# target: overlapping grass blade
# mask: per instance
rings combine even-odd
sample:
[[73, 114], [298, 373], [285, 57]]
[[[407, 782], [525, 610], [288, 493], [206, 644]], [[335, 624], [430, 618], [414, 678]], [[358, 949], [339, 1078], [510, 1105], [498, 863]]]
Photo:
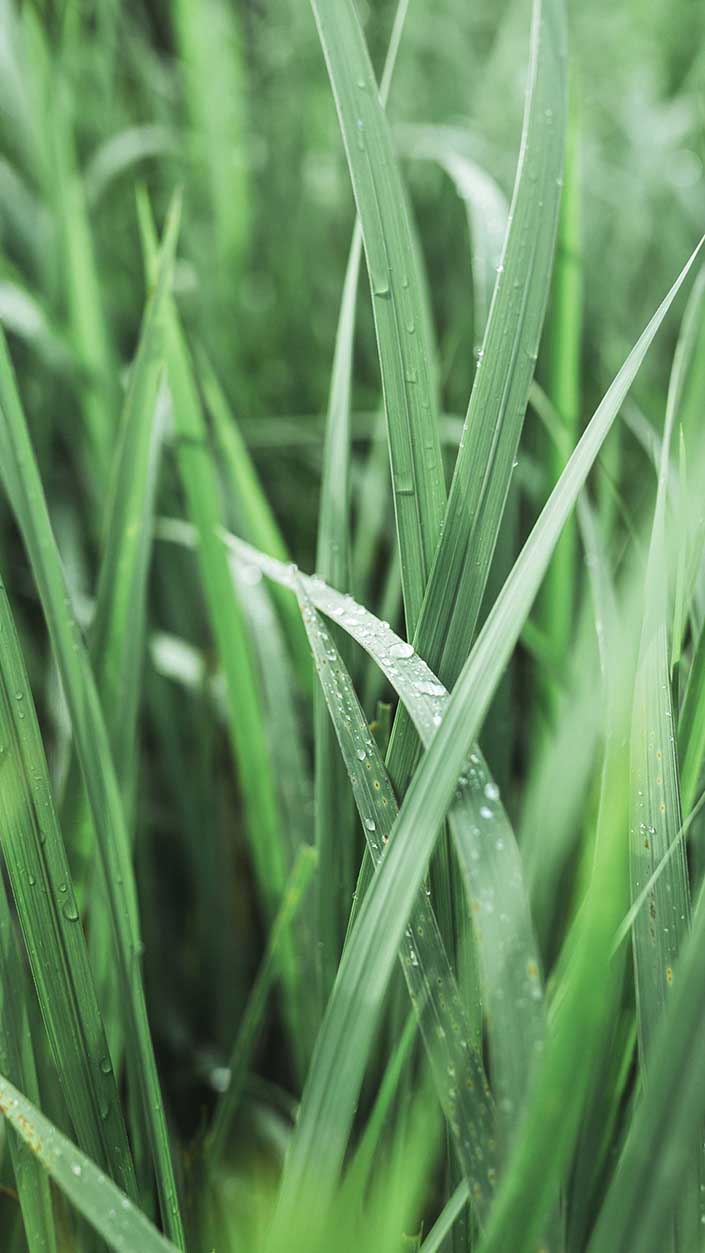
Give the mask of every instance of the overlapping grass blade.
[[[247, 833], [258, 888], [269, 919], [275, 916], [293, 858], [288, 858], [271, 755], [264, 723], [261, 690], [243, 611], [233, 586], [227, 559], [217, 533], [224, 519], [216, 466], [208, 444], [208, 433], [186, 341], [173, 300], [167, 305], [167, 366], [176, 438], [177, 459], [189, 514], [198, 535], [197, 551], [208, 616], [224, 675], [229, 738], [245, 806]], [[287, 1001], [294, 1045], [301, 1041], [296, 1026], [303, 1001], [296, 990], [302, 971], [287, 937], [282, 946]], [[154, 230], [148, 201], [143, 195], [139, 200], [143, 244], [149, 270], [154, 264]]]
[[368, 52], [352, 0], [311, 0], [335, 99], [359, 216], [370, 281], [385, 404], [405, 608], [408, 634], [414, 631], [438, 539], [445, 501], [445, 485], [438, 430], [438, 406], [432, 338], [423, 292], [423, 282], [404, 189]]
[[175, 1253], [176, 1246], [163, 1236], [133, 1203], [126, 1194], [68, 1139], [18, 1090], [5, 1077], [0, 1077], [0, 1111], [44, 1169], [56, 1182], [74, 1206], [117, 1253], [170, 1253]]
[[[260, 483], [256, 468], [223, 390], [209, 362], [202, 352], [199, 356], [199, 375], [205, 403], [209, 413], [229, 495], [228, 500], [234, 510], [243, 536], [257, 547], [282, 561], [290, 560], [286, 543]], [[308, 646], [297, 609], [290, 597], [274, 596], [287, 638], [298, 681], [304, 692], [311, 690], [311, 664]]]
[[92, 820], [107, 887], [116, 958], [128, 1024], [127, 1039], [136, 1059], [135, 1072], [139, 1079], [150, 1133], [150, 1142], [163, 1217], [170, 1235], [183, 1246], [183, 1234], [168, 1136], [149, 1027], [139, 961], [141, 946], [137, 904], [129, 840], [108, 736], [95, 681], [73, 611], [5, 340], [0, 334], [0, 460], [3, 481], [21, 531], [41, 600], [70, 713], [74, 738], [91, 809]]
[[[494, 1113], [481, 1057], [474, 1047], [472, 1028], [456, 984], [430, 902], [422, 888], [414, 903], [399, 955], [410, 998], [417, 1015], [438, 1097], [448, 1123], [465, 1179], [479, 1213], [485, 1216], [491, 1201], [496, 1173], [496, 1131]], [[326, 704], [348, 774], [373, 864], [377, 869], [382, 860], [398, 814], [398, 806], [378, 748], [371, 733], [332, 635], [325, 629], [300, 579], [298, 587], [302, 612]]]
[[[671, 693], [668, 627], [670, 610], [666, 528], [667, 496], [671, 439], [681, 387], [684, 343], [677, 345], [669, 391], [655, 509], [645, 583], [643, 624], [636, 678], [631, 734], [631, 794], [630, 859], [632, 898], [636, 898], [676, 841], [678, 845], [649, 891], [648, 900], [633, 920], [632, 931], [640, 1063], [648, 1085], [650, 1054], [653, 1036], [666, 1008], [681, 949], [690, 927], [690, 891], [684, 844], [678, 838], [682, 822], [673, 702]], [[676, 1224], [676, 1247], [691, 1248], [700, 1236], [702, 1137], [694, 1138], [692, 1164], [682, 1182], [682, 1194]]]
[[[516, 840], [493, 780], [479, 749], [473, 747], [461, 771], [464, 785], [448, 813], [456, 856], [463, 874], [477, 940], [488, 1013], [493, 1085], [500, 1109], [500, 1122], [509, 1127], [519, 1115], [527, 1090], [530, 1071], [543, 1038], [544, 1016], [537, 952]], [[256, 561], [268, 576], [295, 590], [298, 581], [312, 602], [368, 652], [404, 704], [424, 747], [430, 744], [442, 720], [449, 699], [447, 691], [419, 656], [386, 625], [350, 597], [341, 595], [317, 578], [308, 578], [257, 553], [239, 541], [230, 538], [229, 544], [240, 559]]]
[[[684, 1176], [693, 1171], [694, 1145], [701, 1141], [705, 1109], [705, 1085], [699, 1047], [705, 1027], [705, 968], [702, 957], [705, 940], [705, 911], [701, 895], [695, 910], [692, 930], [683, 949], [668, 1007], [654, 1033], [649, 1061], [649, 1080], [631, 1126], [623, 1156], [607, 1193], [589, 1249], [591, 1253], [608, 1253], [620, 1247], [637, 1248], [644, 1253], [659, 1253], [668, 1246]], [[682, 1245], [685, 1250], [701, 1248], [702, 1235], [691, 1231]], [[653, 1149], [658, 1145], [658, 1174], [654, 1176]]]
[[[519, 162], [504, 249], [450, 491], [441, 540], [434, 562], [414, 639], [415, 646], [441, 680], [452, 687], [467, 656], [478, 619], [507, 496], [531, 382], [549, 290], [560, 199], [566, 107], [564, 10], [562, 0], [535, 0], [533, 15], [530, 77]], [[396, 721], [390, 746], [389, 769], [397, 789], [403, 793], [413, 767], [416, 745], [407, 719]]]
[[[324, 441], [316, 555], [316, 569], [327, 583], [341, 591], [350, 591], [350, 412], [355, 319], [362, 247], [362, 227], [356, 218], [346, 269], [337, 328]], [[317, 882], [317, 926], [320, 955], [321, 989], [325, 1001], [334, 981], [357, 867], [352, 808], [341, 808], [341, 799], [347, 795], [345, 766], [341, 758], [321, 690], [317, 686], [314, 696], [315, 806], [316, 847], [319, 851], [319, 872]], [[402, 0], [398, 6], [380, 90], [380, 105], [385, 106], [409, 0]]]
[[[277, 1222], [284, 1223], [303, 1180], [311, 1168], [316, 1171], [323, 1201], [337, 1178], [369, 1045], [408, 916], [428, 863], [437, 830], [456, 791], [465, 760], [476, 737], [494, 691], [526, 619], [560, 534], [641, 362], [702, 245], [701, 241], [628, 357], [588, 425], [530, 535], [461, 672], [439, 726], [405, 796], [385, 857], [371, 884], [345, 952], [317, 1042], [283, 1176]], [[354, 992], [365, 985], [364, 1014]], [[542, 1222], [546, 1212], [537, 1207], [537, 1222]], [[554, 1192], [552, 1182], [548, 1191], [548, 1205]], [[602, 927], [604, 914], [596, 909]]]
[[114, 1074], [98, 1004], [64, 846], [55, 813], [38, 722], [4, 586], [0, 590], [0, 709], [2, 848], [41, 1011], [65, 1100], [79, 1143], [133, 1196], [137, 1188]]
[[[25, 976], [4, 884], [0, 876], [0, 1069], [29, 1094], [36, 1105], [39, 1101], [39, 1090], [35, 1058], [27, 1010]], [[23, 1141], [11, 1129], [8, 1134], [9, 1153], [18, 1193], [27, 1243], [32, 1253], [56, 1253], [57, 1241], [49, 1182], [45, 1173]]]

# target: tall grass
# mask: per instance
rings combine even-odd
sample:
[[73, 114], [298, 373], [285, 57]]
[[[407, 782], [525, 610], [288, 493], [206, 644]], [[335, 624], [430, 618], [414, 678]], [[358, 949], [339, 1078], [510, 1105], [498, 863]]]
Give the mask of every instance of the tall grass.
[[289, 4], [47, 5], [0, 0], [0, 854], [0, 1241], [14, 1253], [247, 1249], [249, 1253], [695, 1251], [703, 1247], [705, 1090], [698, 1044], [705, 1024], [702, 787], [705, 752], [704, 282], [700, 90], [705, 19], [683, 0], [641, 16], [603, 4], [567, 14], [564, 0], [359, 6], [352, 0]]

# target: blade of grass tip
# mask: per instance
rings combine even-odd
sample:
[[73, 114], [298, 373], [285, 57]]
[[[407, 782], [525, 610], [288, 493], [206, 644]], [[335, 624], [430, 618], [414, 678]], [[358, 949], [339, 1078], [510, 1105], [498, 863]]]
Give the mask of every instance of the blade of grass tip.
[[408, 635], [415, 627], [439, 534], [445, 500], [445, 484], [438, 428], [438, 403], [430, 327], [425, 306], [418, 254], [412, 232], [409, 210], [389, 130], [360, 24], [351, 0], [311, 0], [335, 100], [361, 227], [370, 283], [384, 396]]
[[[416, 1010], [438, 1097], [450, 1129], [462, 1168], [480, 1215], [488, 1213], [495, 1176], [495, 1119], [481, 1057], [474, 1047], [472, 1029], [468, 1021], [430, 901], [422, 887], [413, 907], [399, 956], [412, 1005]], [[333, 637], [323, 625], [305, 591], [303, 583], [299, 581], [299, 599], [322, 691], [349, 778], [370, 854], [375, 868], [381, 863], [399, 810], [391, 784]], [[364, 983], [358, 995], [364, 997]]]
[[[341, 591], [349, 591], [351, 578], [350, 525], [350, 412], [356, 305], [362, 252], [362, 230], [359, 216], [355, 222], [346, 269], [337, 327], [325, 429], [315, 568], [326, 582]], [[348, 796], [345, 765], [338, 750], [335, 733], [327, 713], [324, 695], [317, 685], [314, 695], [315, 829], [319, 860], [316, 900], [322, 1003], [326, 1000], [335, 979], [357, 868], [352, 806], [341, 805], [341, 799]], [[398, 4], [379, 93], [381, 108], [385, 108], [409, 2], [403, 0]], [[339, 643], [348, 662], [344, 636]]]
[[[482, 968], [484, 994], [487, 1000], [494, 1085], [498, 1100], [500, 1123], [516, 1119], [525, 1096], [528, 1075], [543, 1038], [544, 1012], [536, 946], [523, 878], [519, 851], [495, 784], [477, 747], [472, 748], [460, 774], [464, 784], [448, 818], [466, 889]], [[429, 747], [450, 701], [445, 688], [417, 654], [386, 625], [353, 600], [326, 586], [319, 578], [308, 578], [255, 554], [249, 547], [231, 539], [229, 543], [236, 554], [259, 563], [265, 574], [294, 588], [297, 579], [314, 605], [354, 638], [372, 657], [407, 708], [423, 745]], [[352, 916], [356, 918], [362, 906], [359, 889]]]
[[79, 1143], [133, 1196], [136, 1190], [134, 1171], [110, 1056], [92, 978], [85, 941], [74, 896], [66, 855], [52, 800], [46, 761], [33, 701], [4, 586], [0, 585], [0, 708], [2, 848], [39, 1003], [63, 1094]]
[[[256, 547], [283, 561], [291, 560], [286, 544], [262, 487], [254, 463], [223, 389], [205, 353], [198, 354], [200, 380], [206, 406], [210, 415], [229, 495], [243, 535]], [[312, 692], [312, 671], [309, 650], [299, 615], [291, 598], [274, 594], [276, 603], [287, 638], [299, 684], [304, 693]]]
[[[702, 240], [635, 346], [588, 425], [528, 539], [446, 703], [444, 715], [405, 796], [387, 851], [370, 887], [343, 959], [318, 1039], [285, 1165], [274, 1228], [285, 1222], [304, 1178], [315, 1168], [323, 1205], [337, 1177], [359, 1088], [360, 1074], [410, 911], [430, 858], [438, 827], [456, 791], [466, 757], [470, 751], [494, 691], [532, 605], [556, 543], [635, 374], [701, 246]], [[365, 986], [364, 1015], [348, 990]], [[601, 927], [609, 911], [598, 902], [596, 913]], [[548, 1209], [556, 1185], [548, 1183]], [[512, 1247], [495, 1241], [495, 1249]], [[526, 1140], [522, 1135], [520, 1148], [526, 1152]], [[537, 1210], [539, 1223], [547, 1212]], [[533, 1159], [534, 1177], [539, 1159]], [[535, 1176], [531, 1184], [540, 1190]]]
[[0, 1077], [0, 1112], [76, 1209], [117, 1253], [133, 1253], [137, 1248], [142, 1253], [175, 1253], [176, 1246], [163, 1236], [121, 1190], [84, 1154], [69, 1140], [19, 1091], [5, 1077]]
[[[562, 0], [535, 0], [533, 10], [530, 69], [521, 145], [508, 228], [485, 335], [455, 467], [440, 544], [433, 565], [413, 643], [442, 682], [452, 686], [468, 654], [477, 623], [507, 496], [534, 368], [548, 295], [560, 200], [566, 108], [564, 7]], [[414, 760], [416, 745], [407, 720], [398, 717], [393, 731], [388, 766], [398, 794], [403, 794]]]
[[[666, 1009], [681, 950], [690, 926], [690, 891], [684, 843], [677, 838], [682, 822], [671, 685], [668, 633], [669, 605], [669, 565], [667, 557], [666, 516], [671, 441], [685, 360], [684, 339], [679, 339], [675, 353], [668, 397], [657, 492], [644, 591], [644, 615], [636, 677], [631, 736], [631, 771], [630, 866], [632, 897], [636, 897], [674, 842], [677, 849], [650, 890], [647, 906], [638, 913], [631, 925], [640, 1065], [647, 1085], [649, 1081], [649, 1058], [653, 1036]], [[693, 1143], [692, 1167], [682, 1181], [682, 1194], [676, 1224], [676, 1246], [689, 1247], [701, 1235], [701, 1177], [704, 1166], [701, 1133]]]
[[184, 1239], [165, 1117], [149, 1027], [140, 966], [141, 943], [137, 902], [130, 846], [110, 744], [94, 678], [73, 610], [6, 343], [0, 332], [0, 464], [3, 482], [17, 519], [37, 585], [71, 718], [74, 737], [89, 801], [98, 850], [103, 865], [128, 1028], [127, 1038], [134, 1053], [150, 1134], [150, 1144], [164, 1222], [171, 1237], [182, 1246]]
[[[547, 454], [547, 470], [551, 487], [557, 481], [578, 436], [581, 399], [581, 366], [583, 289], [581, 211], [581, 173], [578, 111], [573, 90], [568, 124], [564, 186], [561, 204], [549, 319], [548, 369], [547, 390], [560, 420], [558, 443], [550, 442]], [[561, 666], [568, 653], [573, 625], [576, 579], [577, 539], [574, 524], [569, 523], [558, 545], [537, 605], [537, 620], [546, 635], [555, 658]], [[550, 718], [556, 702], [556, 690], [550, 682], [539, 702]]]
[[[167, 367], [175, 430], [177, 460], [188, 511], [198, 535], [197, 555], [209, 622], [224, 675], [229, 738], [245, 809], [247, 838], [260, 897], [269, 920], [273, 919], [285, 886], [288, 865], [276, 785], [263, 715], [262, 695], [243, 611], [234, 589], [228, 563], [217, 532], [224, 520], [215, 462], [209, 447], [207, 429], [188, 349], [173, 300], [169, 301], [166, 313]], [[299, 1030], [298, 962], [288, 939], [282, 945], [281, 959], [285, 967], [286, 1002], [293, 1046], [296, 1051], [301, 1037]], [[153, 268], [155, 257], [155, 235], [148, 198], [142, 193], [138, 201], [142, 241], [148, 275]]]
[[206, 1174], [210, 1175], [226, 1149], [244, 1086], [253, 1051], [263, 1022], [267, 1001], [277, 973], [278, 950], [282, 935], [290, 926], [305, 898], [317, 861], [317, 850], [309, 845], [299, 849], [276, 917], [269, 934], [266, 950], [253, 985], [232, 1050], [228, 1066], [229, 1076], [227, 1088], [219, 1100], [206, 1143]]
[[[27, 1010], [25, 976], [3, 880], [0, 875], [0, 1067], [13, 1083], [27, 1091], [35, 1104], [39, 1104], [39, 1088], [33, 1047]], [[49, 1183], [46, 1174], [26, 1145], [12, 1130], [8, 1130], [9, 1153], [19, 1199], [27, 1244], [32, 1253], [56, 1253], [57, 1242]]]

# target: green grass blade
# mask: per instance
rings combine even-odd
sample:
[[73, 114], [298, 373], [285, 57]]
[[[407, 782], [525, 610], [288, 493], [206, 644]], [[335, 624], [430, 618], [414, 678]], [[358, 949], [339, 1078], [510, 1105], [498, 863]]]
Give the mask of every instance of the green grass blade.
[[705, 757], [705, 625], [701, 630], [696, 643], [678, 729], [679, 733], [679, 747], [681, 759], [680, 783], [683, 814], [689, 814], [694, 803]]
[[[246, 831], [261, 900], [270, 921], [275, 915], [285, 888], [289, 864], [285, 836], [280, 817], [276, 780], [264, 722], [262, 692], [243, 610], [233, 585], [228, 563], [218, 533], [224, 519], [216, 466], [208, 444], [208, 434], [190, 356], [173, 300], [167, 311], [167, 362], [176, 438], [177, 459], [188, 511], [198, 536], [197, 555], [209, 621], [224, 674], [229, 738], [246, 811]], [[296, 990], [301, 971], [289, 942], [282, 945], [292, 1042], [297, 1049], [303, 1041], [296, 1028], [301, 1001]], [[140, 201], [142, 237], [149, 270], [154, 263], [154, 231], [148, 202], [143, 196]]]
[[[500, 1122], [510, 1127], [518, 1117], [528, 1089], [529, 1076], [544, 1035], [544, 1013], [538, 959], [518, 847], [495, 784], [479, 749], [473, 746], [462, 769], [465, 785], [449, 816], [455, 851], [463, 876], [476, 935], [488, 1012], [490, 1049], [493, 1065], [493, 1085], [501, 1111]], [[449, 699], [447, 691], [416, 652], [360, 604], [328, 587], [318, 577], [311, 579], [263, 557], [231, 537], [228, 544], [242, 559], [258, 561], [266, 575], [293, 589], [300, 583], [313, 604], [366, 650], [405, 705], [423, 745], [428, 748], [444, 715]]]
[[[363, 237], [360, 219], [356, 218], [346, 269], [337, 327], [324, 441], [315, 569], [326, 582], [341, 591], [350, 591], [350, 451], [351, 435], [350, 409], [356, 308]], [[314, 696], [315, 805], [316, 846], [319, 852], [317, 911], [322, 999], [326, 999], [334, 982], [357, 865], [352, 808], [341, 810], [341, 797], [347, 797], [345, 766], [340, 755], [322, 691], [317, 687]], [[397, 10], [380, 92], [380, 105], [385, 106], [409, 0], [401, 0]]]
[[408, 207], [388, 127], [364, 39], [352, 0], [311, 0], [335, 98], [361, 227], [371, 288], [386, 413], [407, 628], [410, 635], [414, 630], [438, 539], [445, 500], [445, 485], [439, 438], [434, 355]]
[[[242, 534], [256, 547], [285, 562], [291, 559], [278, 524], [265, 495], [247, 445], [213, 369], [203, 354], [199, 354], [199, 364], [204, 400], [212, 422], [216, 445], [220, 455], [230, 503], [234, 509]], [[309, 649], [296, 606], [288, 596], [274, 596], [287, 638], [299, 684], [304, 692], [311, 690], [312, 675]]]
[[[702, 245], [701, 241], [628, 357], [588, 425], [528, 539], [517, 562], [487, 620], [450, 696], [441, 722], [405, 796], [385, 858], [370, 887], [343, 959], [318, 1039], [284, 1173], [278, 1215], [282, 1223], [308, 1170], [316, 1169], [322, 1198], [334, 1184], [346, 1141], [366, 1054], [410, 910], [432, 852], [436, 833], [456, 790], [464, 763], [533, 602], [558, 539], [640, 364]], [[367, 982], [364, 1012], [347, 991]]]
[[129, 1028], [128, 1039], [139, 1061], [136, 1067], [150, 1131], [150, 1143], [164, 1221], [176, 1243], [183, 1245], [183, 1235], [167, 1129], [146, 1009], [139, 960], [141, 952], [137, 903], [129, 842], [112, 755], [95, 681], [73, 612], [39, 474], [4, 338], [0, 335], [0, 449], [3, 480], [21, 531], [39, 592], [69, 709], [75, 743], [88, 796], [107, 889], [118, 969]]
[[[702, 1127], [705, 1116], [705, 1089], [700, 1047], [705, 1026], [705, 967], [701, 958], [705, 941], [705, 912], [701, 896], [695, 911], [693, 928], [682, 953], [669, 1005], [654, 1035], [649, 1064], [649, 1080], [631, 1126], [624, 1153], [607, 1194], [590, 1247], [590, 1253], [608, 1253], [620, 1247], [637, 1248], [644, 1253], [658, 1253], [668, 1246], [675, 1211], [680, 1202], [683, 1178], [692, 1170], [694, 1147], [702, 1138]], [[700, 1231], [681, 1247], [694, 1250], [703, 1244]], [[654, 1175], [653, 1146], [658, 1146], [658, 1173]]]
[[467, 1184], [463, 1181], [455, 1189], [435, 1223], [420, 1247], [420, 1253], [438, 1253], [469, 1200]]
[[[0, 878], [0, 1069], [29, 1094], [36, 1105], [39, 1101], [39, 1089], [34, 1052], [27, 1009], [25, 975], [14, 929], [4, 883]], [[9, 1153], [16, 1184], [27, 1242], [31, 1253], [56, 1253], [57, 1242], [49, 1183], [45, 1173], [23, 1141], [12, 1132], [8, 1133]]]
[[[496, 1132], [494, 1114], [481, 1057], [474, 1047], [472, 1030], [449, 963], [431, 904], [422, 888], [413, 907], [399, 956], [412, 1004], [416, 1010], [438, 1096], [452, 1135], [460, 1164], [479, 1214], [487, 1214], [496, 1176]], [[373, 865], [379, 868], [398, 813], [398, 806], [377, 745], [371, 733], [332, 635], [322, 624], [301, 581], [298, 588], [302, 612], [326, 704], [348, 774]]]
[[54, 809], [39, 726], [4, 586], [0, 591], [0, 711], [2, 847], [40, 1007], [66, 1103], [79, 1143], [133, 1196], [136, 1190], [134, 1171], [118, 1096], [117, 1087], [96, 995], [63, 842]]
[[170, 1253], [175, 1253], [175, 1245], [161, 1235], [146, 1217], [112, 1181], [5, 1078], [0, 1078], [0, 1111], [75, 1207], [117, 1253]]
[[287, 931], [305, 899], [310, 880], [316, 867], [317, 855], [314, 846], [308, 845], [301, 848], [294, 863], [280, 907], [269, 933], [267, 947], [250, 994], [233, 1047], [228, 1067], [229, 1075], [228, 1087], [218, 1104], [207, 1140], [208, 1174], [222, 1155], [227, 1145], [256, 1041], [261, 1029], [267, 1001], [277, 973], [278, 952], [283, 934]]

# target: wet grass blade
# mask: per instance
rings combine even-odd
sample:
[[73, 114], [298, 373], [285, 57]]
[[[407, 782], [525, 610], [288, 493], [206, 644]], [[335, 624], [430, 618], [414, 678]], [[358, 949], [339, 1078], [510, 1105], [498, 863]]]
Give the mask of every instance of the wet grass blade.
[[[441, 722], [419, 766], [404, 800], [384, 859], [371, 884], [345, 952], [317, 1042], [283, 1176], [277, 1222], [284, 1223], [308, 1170], [316, 1170], [322, 1201], [333, 1186], [339, 1170], [369, 1046], [410, 910], [431, 856], [437, 831], [456, 791], [464, 763], [536, 595], [558, 539], [640, 364], [702, 245], [701, 241], [628, 357], [588, 425], [528, 539], [483, 628], [448, 701]], [[349, 991], [360, 986], [366, 980], [365, 1014]]]
[[[494, 1112], [480, 1054], [475, 1049], [472, 1030], [446, 954], [441, 935], [426, 891], [422, 888], [413, 907], [399, 955], [411, 1002], [416, 1011], [438, 1097], [453, 1138], [458, 1158], [478, 1212], [486, 1215], [491, 1201], [496, 1173], [496, 1132]], [[317, 614], [303, 584], [299, 581], [300, 604], [327, 707], [350, 782], [374, 868], [381, 864], [399, 811], [378, 747], [370, 731], [334, 639]]]
[[[356, 309], [363, 236], [359, 216], [355, 223], [346, 269], [337, 327], [324, 440], [316, 554], [316, 569], [327, 583], [341, 591], [350, 591], [350, 513], [351, 391]], [[358, 862], [354, 834], [352, 806], [346, 806], [347, 791], [345, 766], [340, 756], [322, 692], [318, 686], [314, 692], [315, 818], [316, 844], [319, 854], [316, 903], [322, 1001], [326, 1000], [335, 978]], [[401, 0], [395, 19], [380, 92], [380, 104], [384, 109], [409, 0]]]
[[408, 634], [414, 630], [439, 535], [445, 501], [445, 485], [438, 430], [438, 407], [434, 355], [416, 244], [413, 236], [408, 205], [391, 138], [365, 42], [352, 0], [311, 0], [333, 90], [360, 221], [370, 283], [385, 404], [405, 608]]
[[[498, 1100], [500, 1125], [507, 1132], [519, 1115], [527, 1091], [530, 1073], [544, 1035], [544, 1011], [537, 953], [518, 847], [496, 786], [479, 749], [472, 748], [461, 771], [465, 786], [448, 814], [455, 852], [463, 875], [480, 958], [488, 1016], [493, 1085]], [[232, 551], [242, 559], [257, 561], [266, 575], [295, 590], [298, 582], [311, 602], [367, 651], [405, 706], [423, 745], [428, 748], [443, 718], [450, 696], [420, 656], [385, 624], [358, 603], [328, 587], [318, 578], [306, 577], [253, 552], [249, 547], [231, 538]]]
[[94, 678], [74, 614], [7, 348], [0, 334], [0, 460], [4, 484], [22, 534], [42, 604], [69, 709], [75, 743], [90, 804], [93, 823], [107, 887], [116, 958], [128, 1027], [127, 1038], [136, 1058], [135, 1073], [139, 1078], [150, 1134], [150, 1144], [164, 1221], [175, 1242], [183, 1246], [183, 1234], [167, 1129], [147, 1015], [140, 965], [141, 944], [136, 893], [130, 846], [109, 739]]
[[73, 1205], [117, 1253], [133, 1253], [137, 1248], [142, 1253], [175, 1253], [175, 1246], [161, 1234], [115, 1183], [69, 1140], [19, 1091], [6, 1078], [0, 1077], [0, 1112], [27, 1146], [45, 1171], [52, 1177]]
[[135, 1177], [114, 1074], [98, 1004], [64, 847], [55, 812], [38, 722], [4, 586], [0, 590], [0, 708], [2, 848], [43, 1020], [65, 1100], [79, 1143], [133, 1196], [136, 1191]]
[[[25, 976], [4, 884], [0, 877], [0, 986], [1, 992], [0, 1015], [0, 1068], [13, 1082], [29, 1093], [34, 1104], [39, 1104], [39, 1089], [35, 1059], [27, 1010]], [[56, 1253], [57, 1242], [49, 1183], [45, 1173], [25, 1143], [11, 1129], [7, 1136], [10, 1159], [17, 1189], [27, 1242], [31, 1253]]]

